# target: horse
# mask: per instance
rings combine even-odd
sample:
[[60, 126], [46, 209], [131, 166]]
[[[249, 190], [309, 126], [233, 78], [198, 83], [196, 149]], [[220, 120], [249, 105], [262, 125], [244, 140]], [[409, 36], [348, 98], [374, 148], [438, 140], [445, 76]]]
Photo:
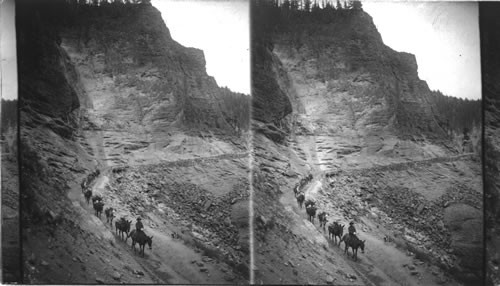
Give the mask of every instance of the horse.
[[314, 218], [316, 215], [316, 210], [317, 210], [315, 206], [313, 205], [308, 205], [310, 206], [306, 206], [306, 212], [308, 216], [309, 221], [311, 221], [314, 225]]
[[325, 212], [321, 212], [318, 216], [318, 217], [320, 224], [320, 229], [322, 226], [324, 232], [325, 230], [325, 228], [327, 221], [328, 214]]
[[103, 210], [104, 204], [102, 201], [98, 200], [97, 202], [93, 203], [93, 206], [95, 211], [95, 215], [100, 218]]
[[131, 237], [132, 239], [132, 243], [131, 248], [133, 248], [135, 253], [136, 250], [135, 245], [137, 242], [139, 245], [139, 252], [144, 258], [144, 253], [146, 242], [148, 245], [150, 250], [152, 250], [152, 240], [153, 236], [148, 236], [142, 231], [132, 230], [128, 236], [126, 237]]
[[301, 209], [302, 209], [302, 205], [304, 201], [305, 197], [304, 193], [301, 192], [301, 194], [300, 192], [296, 198], [298, 204]]
[[87, 205], [89, 204], [90, 200], [90, 199], [92, 196], [92, 190], [88, 189], [84, 194], [85, 200], [86, 198]]
[[99, 195], [94, 195], [93, 197], [92, 195], [92, 200], [93, 204], [97, 201], [102, 200], [102, 197]]
[[357, 260], [357, 249], [361, 247], [361, 252], [364, 253], [365, 242], [366, 240], [361, 241], [361, 240], [354, 235], [351, 235], [347, 233], [346, 232], [339, 243], [339, 246], [342, 241], [344, 241], [345, 245], [345, 249], [344, 253], [348, 255], [348, 249], [350, 246], [353, 250], [353, 256], [352, 256], [354, 260]]
[[105, 213], [107, 221], [108, 222], [109, 222], [111, 226], [112, 224], [112, 222], [114, 218], [114, 209], [110, 207], [105, 210]]
[[115, 232], [117, 235], [119, 231], [120, 238], [124, 239], [123, 238], [123, 233], [127, 234], [126, 235], [126, 239], [125, 242], [128, 238], [128, 235], [132, 221], [125, 220], [123, 217], [119, 220], [115, 221]]
[[333, 225], [331, 223], [328, 227], [329, 233], [329, 240], [331, 235], [333, 240], [334, 240], [335, 245], [337, 240], [337, 235], [339, 238], [339, 246], [343, 234], [344, 226], [345, 225], [341, 225], [336, 222], [334, 222]]
[[310, 199], [309, 198], [306, 202], [305, 200], [305, 206], [307, 210], [307, 207], [311, 206], [315, 206], [315, 202]]

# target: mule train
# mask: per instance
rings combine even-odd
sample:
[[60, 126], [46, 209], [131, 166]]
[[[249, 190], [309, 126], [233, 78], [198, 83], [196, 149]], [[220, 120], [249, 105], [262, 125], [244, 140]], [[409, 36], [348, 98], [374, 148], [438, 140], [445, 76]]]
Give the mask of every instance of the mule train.
[[[148, 245], [149, 250], [152, 250], [152, 240], [153, 236], [148, 236], [143, 230], [138, 228], [131, 230], [132, 221], [128, 220], [124, 217], [122, 217], [115, 221], [115, 234], [126, 243], [129, 237], [132, 239], [131, 247], [136, 253], [136, 244], [139, 244], [139, 254], [145, 257], [145, 246]], [[106, 217], [106, 224], [108, 223], [112, 227], [115, 216], [115, 208], [109, 207], [104, 210], [104, 201], [102, 196], [98, 194], [93, 194], [91, 184], [101, 172], [98, 169], [87, 176], [81, 183], [82, 192], [87, 205], [92, 201], [94, 213], [100, 219], [103, 209]]]
[[[365, 244], [365, 240], [360, 240], [355, 233], [352, 221], [349, 228], [349, 232], [344, 234], [344, 225], [337, 222], [330, 223], [327, 228], [328, 217], [328, 213], [324, 211], [318, 211], [318, 206], [315, 201], [311, 198], [306, 199], [305, 191], [303, 190], [304, 186], [312, 180], [313, 176], [310, 174], [303, 178], [292, 188], [299, 207], [301, 210], [305, 205], [305, 209], [308, 220], [314, 225], [314, 219], [318, 212], [319, 227], [325, 232], [328, 228], [328, 239], [333, 241], [334, 245], [340, 246], [343, 241], [345, 245], [344, 253], [349, 256], [348, 249], [352, 248], [352, 258], [357, 261], [357, 254], [359, 248], [361, 252], [364, 253]], [[337, 237], [338, 239], [338, 244], [337, 243]]]

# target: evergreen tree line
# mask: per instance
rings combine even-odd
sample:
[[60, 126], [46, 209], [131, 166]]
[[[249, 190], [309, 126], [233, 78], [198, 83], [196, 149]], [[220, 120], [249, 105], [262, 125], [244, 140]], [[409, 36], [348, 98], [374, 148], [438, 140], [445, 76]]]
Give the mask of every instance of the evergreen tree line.
[[338, 11], [351, 9], [356, 10], [362, 10], [362, 5], [361, 1], [357, 0], [292, 0], [258, 0], [256, 2], [257, 6], [266, 7], [274, 7], [282, 9], [283, 11], [292, 10], [290, 11], [316, 12], [323, 10], [327, 11], [338, 10]]
[[471, 132], [473, 128], [481, 127], [482, 117], [481, 107], [482, 108], [481, 100], [472, 100], [453, 97], [444, 95], [441, 91], [432, 91], [432, 98], [437, 108], [437, 114], [439, 114], [442, 126], [446, 128], [448, 132], [463, 133], [465, 137]]
[[250, 126], [250, 103], [251, 97], [240, 93], [236, 93], [232, 91], [226, 87], [222, 87], [219, 91], [219, 98], [221, 103], [220, 107], [222, 111], [227, 122], [234, 128], [240, 132], [249, 130]]
[[266, 39], [274, 32], [294, 32], [293, 26], [297, 24], [328, 24], [343, 20], [353, 14], [362, 11], [362, 3], [357, 0], [257, 0], [251, 1], [252, 11], [252, 39], [253, 43], [272, 42]]

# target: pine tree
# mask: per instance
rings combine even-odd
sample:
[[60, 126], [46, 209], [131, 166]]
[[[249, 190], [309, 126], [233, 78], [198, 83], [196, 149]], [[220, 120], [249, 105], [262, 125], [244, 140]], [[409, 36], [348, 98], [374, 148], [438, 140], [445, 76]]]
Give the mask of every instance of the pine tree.
[[337, 0], [337, 5], [336, 3], [337, 8], [336, 6], [337, 10], [342, 10], [343, 8], [341, 3], [340, 0]]
[[362, 5], [361, 1], [357, 0], [350, 0], [350, 4], [349, 2], [350, 7], [354, 10], [362, 10]]
[[311, 8], [311, 0], [304, 0], [304, 10], [307, 12], [309, 12]]

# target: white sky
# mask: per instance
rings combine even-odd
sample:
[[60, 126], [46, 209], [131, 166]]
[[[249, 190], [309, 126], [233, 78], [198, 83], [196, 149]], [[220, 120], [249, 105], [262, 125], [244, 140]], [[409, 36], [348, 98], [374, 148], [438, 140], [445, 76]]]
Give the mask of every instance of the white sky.
[[14, 6], [14, 0], [0, 0], [0, 68], [1, 90], [1, 98], [6, 99], [17, 99], [17, 72], [16, 49]]
[[249, 48], [250, 44], [249, 10], [249, 2], [245, 0], [232, 1], [214, 0], [209, 1], [183, 0], [152, 0], [152, 5], [159, 10], [174, 40], [185, 46], [198, 48], [204, 51], [206, 62], [207, 73], [215, 78], [219, 86], [226, 86], [233, 91], [250, 95], [250, 55]]
[[431, 90], [439, 90], [446, 95], [464, 98], [475, 99], [481, 98], [480, 44], [479, 39], [478, 5], [473, 2], [385, 2], [363, 1], [363, 9], [371, 15], [386, 45], [397, 51], [402, 51], [414, 54], [417, 60], [419, 77], [427, 82]]

